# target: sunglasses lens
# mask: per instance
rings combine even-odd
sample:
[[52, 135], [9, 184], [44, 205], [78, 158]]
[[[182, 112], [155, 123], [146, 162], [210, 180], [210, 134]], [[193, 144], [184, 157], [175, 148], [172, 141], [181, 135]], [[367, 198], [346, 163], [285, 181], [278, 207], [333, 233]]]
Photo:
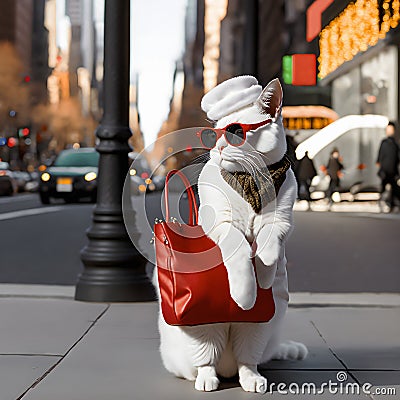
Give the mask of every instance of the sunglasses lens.
[[226, 128], [226, 138], [229, 144], [236, 146], [243, 144], [245, 136], [245, 132], [240, 124], [232, 124]]
[[201, 139], [203, 146], [210, 149], [214, 147], [216, 143], [217, 139], [217, 134], [214, 130], [210, 129], [203, 129], [201, 132]]

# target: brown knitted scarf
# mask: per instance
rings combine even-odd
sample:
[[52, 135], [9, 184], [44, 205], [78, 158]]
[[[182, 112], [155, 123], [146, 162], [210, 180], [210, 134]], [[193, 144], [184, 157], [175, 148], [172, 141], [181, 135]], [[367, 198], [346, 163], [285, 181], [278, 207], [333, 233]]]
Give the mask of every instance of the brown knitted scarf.
[[275, 199], [282, 185], [286, 178], [286, 171], [290, 168], [291, 162], [286, 154], [280, 161], [260, 170], [257, 170], [255, 176], [247, 172], [239, 171], [231, 172], [221, 169], [221, 174], [225, 181], [245, 199], [252, 207], [255, 212], [259, 213], [263, 207]]

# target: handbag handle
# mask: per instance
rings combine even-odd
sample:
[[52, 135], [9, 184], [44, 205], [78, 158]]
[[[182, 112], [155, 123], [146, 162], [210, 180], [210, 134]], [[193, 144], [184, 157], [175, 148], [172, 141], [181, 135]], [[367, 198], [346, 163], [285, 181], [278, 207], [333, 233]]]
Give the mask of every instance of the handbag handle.
[[193, 226], [198, 224], [198, 209], [193, 190], [187, 178], [181, 171], [177, 170], [172, 170], [168, 172], [166, 177], [164, 194], [164, 198], [166, 214], [166, 221], [169, 221], [170, 217], [169, 210], [169, 201], [168, 197], [169, 187], [169, 182], [170, 178], [174, 175], [178, 175], [184, 184], [188, 196], [189, 208], [189, 225]]

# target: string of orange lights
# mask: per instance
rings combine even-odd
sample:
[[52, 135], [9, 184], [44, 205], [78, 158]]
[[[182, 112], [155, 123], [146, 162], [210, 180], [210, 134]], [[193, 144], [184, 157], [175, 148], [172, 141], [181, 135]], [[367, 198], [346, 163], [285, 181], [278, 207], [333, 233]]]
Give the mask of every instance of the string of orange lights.
[[[390, 30], [396, 28], [400, 21], [400, 0], [384, 0], [381, 4], [376, 0], [359, 0], [350, 4], [334, 19], [321, 31], [319, 41], [320, 51], [320, 55], [318, 59], [319, 65], [319, 78], [322, 79], [334, 71], [344, 63], [351, 60], [359, 53], [364, 52], [369, 48], [377, 44], [379, 40], [384, 39]], [[383, 17], [381, 22], [379, 15], [382, 10]]]

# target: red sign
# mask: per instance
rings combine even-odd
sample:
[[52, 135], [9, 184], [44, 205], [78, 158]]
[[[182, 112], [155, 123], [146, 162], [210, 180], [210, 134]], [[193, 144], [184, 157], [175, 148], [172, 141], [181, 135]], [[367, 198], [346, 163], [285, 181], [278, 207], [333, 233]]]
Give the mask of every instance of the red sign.
[[321, 21], [322, 14], [325, 9], [328, 8], [331, 3], [333, 3], [333, 0], [317, 0], [308, 7], [307, 12], [307, 21], [306, 38], [309, 43], [320, 33], [322, 28]]
[[292, 85], [303, 86], [311, 86], [316, 85], [316, 78], [317, 74], [316, 67], [316, 54], [293, 54], [292, 57]]

